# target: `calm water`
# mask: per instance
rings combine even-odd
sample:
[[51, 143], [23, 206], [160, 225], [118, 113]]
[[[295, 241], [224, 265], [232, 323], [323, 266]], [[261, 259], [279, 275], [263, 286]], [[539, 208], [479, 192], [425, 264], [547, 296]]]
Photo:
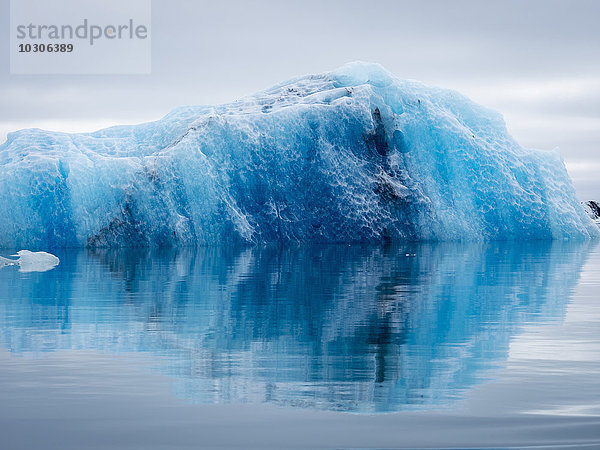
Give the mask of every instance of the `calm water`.
[[401, 246], [331, 246], [150, 251], [69, 251], [59, 254], [61, 265], [44, 273], [22, 273], [15, 266], [0, 269], [0, 432], [8, 448], [37, 448], [120, 447], [126, 448], [224, 446], [258, 447], [311, 446], [449, 446], [600, 445], [600, 254], [594, 243], [539, 242], [524, 244], [436, 244]]

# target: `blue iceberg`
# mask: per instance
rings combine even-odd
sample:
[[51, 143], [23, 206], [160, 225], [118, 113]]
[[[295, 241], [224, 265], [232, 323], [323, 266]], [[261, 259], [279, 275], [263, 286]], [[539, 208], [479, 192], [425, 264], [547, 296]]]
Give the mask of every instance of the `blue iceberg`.
[[31, 129], [11, 133], [0, 149], [0, 246], [14, 248], [81, 246], [172, 246], [221, 243], [302, 242], [342, 242], [400, 240], [463, 240], [589, 238], [598, 236], [598, 229], [577, 199], [560, 154], [522, 148], [508, 133], [501, 115], [476, 104], [455, 92], [395, 78], [378, 64], [352, 63], [332, 72], [297, 78], [226, 105], [182, 107], [155, 122], [132, 126], [117, 126], [91, 133], [70, 134]]

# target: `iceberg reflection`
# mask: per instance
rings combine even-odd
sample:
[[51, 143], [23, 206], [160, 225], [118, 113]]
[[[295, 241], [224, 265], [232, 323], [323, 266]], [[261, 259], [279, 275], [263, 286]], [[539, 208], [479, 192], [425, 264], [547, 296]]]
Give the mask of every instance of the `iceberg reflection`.
[[487, 369], [502, 365], [508, 354], [510, 340], [524, 323], [562, 320], [591, 243], [536, 242], [530, 243], [466, 244], [417, 244], [405, 246], [354, 246], [339, 245], [273, 248], [78, 251], [61, 255], [61, 265], [51, 272], [23, 274], [15, 271], [0, 271], [0, 284], [5, 287], [0, 295], [0, 344], [15, 353], [41, 357], [44, 352], [74, 349], [145, 353], [157, 358], [157, 369], [171, 377], [178, 396], [197, 403], [261, 402], [353, 411], [387, 411], [448, 405], [486, 377]]

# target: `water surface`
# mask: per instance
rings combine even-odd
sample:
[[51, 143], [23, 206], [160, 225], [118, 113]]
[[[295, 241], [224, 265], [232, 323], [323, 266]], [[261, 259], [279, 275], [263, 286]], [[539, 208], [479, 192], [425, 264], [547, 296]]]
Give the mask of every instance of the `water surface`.
[[[511, 446], [515, 445], [600, 444], [600, 307], [596, 294], [600, 288], [600, 254], [592, 243], [535, 242], [531, 243], [424, 244], [403, 246], [334, 245], [290, 247], [64, 251], [58, 268], [44, 273], [24, 273], [11, 266], [0, 270], [0, 392], [0, 430], [16, 448], [35, 447], [38, 436], [46, 446], [74, 448], [102, 430], [115, 437], [109, 445], [134, 448], [211, 445], [251, 446], [245, 436], [258, 446]], [[251, 431], [277, 423], [287, 434]], [[164, 427], [165, 439], [149, 438], [156, 427]], [[91, 440], [100, 447], [106, 444], [104, 435]], [[302, 429], [296, 441], [288, 439]], [[78, 422], [88, 417], [87, 427]]]

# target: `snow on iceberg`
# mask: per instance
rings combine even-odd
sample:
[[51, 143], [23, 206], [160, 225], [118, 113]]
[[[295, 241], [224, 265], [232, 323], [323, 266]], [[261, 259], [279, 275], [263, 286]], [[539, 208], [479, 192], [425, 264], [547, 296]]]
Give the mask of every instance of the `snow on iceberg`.
[[588, 238], [598, 236], [598, 229], [576, 198], [574, 189], [559, 153], [524, 149], [508, 134], [502, 117], [457, 93], [395, 78], [377, 64], [353, 63], [332, 72], [294, 79], [227, 105], [178, 108], [159, 121], [135, 126], [117, 126], [91, 133], [69, 134], [30, 129], [12, 133], [0, 148], [0, 246], [126, 246], [211, 244], [223, 242], [324, 241]]

